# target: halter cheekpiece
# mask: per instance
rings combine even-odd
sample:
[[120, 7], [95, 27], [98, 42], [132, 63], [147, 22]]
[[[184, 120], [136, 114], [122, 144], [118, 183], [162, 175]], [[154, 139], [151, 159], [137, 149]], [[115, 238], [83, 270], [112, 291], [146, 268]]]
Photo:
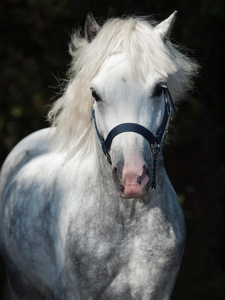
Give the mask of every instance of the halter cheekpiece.
[[176, 110], [172, 97], [166, 84], [162, 86], [163, 90], [165, 103], [165, 107], [163, 119], [161, 125], [158, 130], [156, 134], [153, 133], [146, 128], [139, 124], [133, 123], [123, 123], [116, 126], [110, 131], [105, 140], [101, 135], [98, 129], [96, 121], [95, 112], [92, 108], [92, 115], [96, 131], [102, 147], [103, 152], [106, 156], [109, 163], [111, 164], [111, 158], [109, 153], [113, 139], [118, 135], [125, 132], [133, 132], [142, 135], [149, 143], [151, 147], [153, 156], [153, 176], [151, 186], [151, 193], [156, 187], [156, 166], [158, 155], [160, 151], [160, 145], [168, 130], [169, 122], [171, 119], [171, 110], [173, 109], [174, 113]]

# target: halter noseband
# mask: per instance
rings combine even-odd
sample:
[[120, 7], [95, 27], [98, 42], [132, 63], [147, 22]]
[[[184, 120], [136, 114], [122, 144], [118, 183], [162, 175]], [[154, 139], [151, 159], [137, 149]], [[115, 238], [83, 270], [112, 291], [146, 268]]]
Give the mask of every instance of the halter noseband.
[[[162, 141], [164, 136], [168, 129], [170, 118], [171, 120], [171, 106], [176, 113], [176, 109], [171, 95], [167, 86], [164, 84], [163, 88], [165, 103], [165, 109], [162, 123], [158, 130], [156, 134], [153, 133], [146, 128], [141, 125], [134, 123], [123, 123], [116, 126], [110, 131], [105, 140], [101, 135], [98, 129], [96, 121], [94, 108], [92, 111], [92, 115], [96, 131], [102, 147], [102, 149], [107, 158], [108, 161], [111, 165], [111, 158], [109, 153], [113, 139], [118, 135], [125, 132], [132, 132], [137, 133], [143, 136], [149, 143], [151, 147], [153, 155], [153, 176], [151, 186], [151, 193], [156, 187], [156, 166], [159, 150], [160, 152], [160, 145]], [[169, 97], [169, 102], [168, 99], [168, 95]], [[156, 143], [156, 147], [154, 147]]]

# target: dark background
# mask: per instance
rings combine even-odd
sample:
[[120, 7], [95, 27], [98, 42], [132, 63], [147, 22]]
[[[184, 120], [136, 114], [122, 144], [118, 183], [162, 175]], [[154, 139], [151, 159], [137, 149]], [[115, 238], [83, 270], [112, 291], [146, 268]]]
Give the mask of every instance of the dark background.
[[[88, 0], [2, 0], [0, 6], [0, 166], [7, 154], [18, 141], [31, 132], [47, 126], [46, 115], [50, 104], [60, 91], [61, 79], [65, 79], [70, 59], [67, 45], [74, 27], [83, 26], [87, 12], [91, 10], [101, 23], [105, 18], [131, 14], [145, 15], [153, 14], [155, 20], [160, 21], [169, 16], [175, 9], [179, 11], [172, 36], [173, 40], [186, 47], [184, 51], [195, 57], [201, 65], [201, 72], [194, 91], [189, 100], [182, 105], [171, 132], [173, 137], [170, 145], [165, 148], [165, 162], [168, 173], [177, 193], [185, 214], [187, 229], [187, 243], [180, 271], [171, 300], [225, 300], [224, 288], [225, 284], [224, 259], [225, 261], [224, 242], [225, 224], [223, 218], [224, 214], [225, 170], [224, 156], [225, 148], [225, 135], [224, 62], [224, 40], [225, 2], [214, 0], [159, 0], [155, 1], [135, 0], [94, 1]], [[3, 266], [0, 264], [0, 286], [3, 287], [5, 278]], [[3, 299], [3, 288], [0, 288], [0, 298]]]

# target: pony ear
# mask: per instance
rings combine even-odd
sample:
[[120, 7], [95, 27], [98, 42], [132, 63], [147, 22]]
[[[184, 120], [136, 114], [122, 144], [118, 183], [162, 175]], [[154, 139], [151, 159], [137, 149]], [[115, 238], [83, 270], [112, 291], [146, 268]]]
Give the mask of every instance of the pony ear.
[[154, 31], [164, 40], [162, 41], [166, 41], [166, 39], [168, 39], [172, 30], [172, 28], [176, 18], [177, 11], [174, 11], [168, 18], [157, 25], [154, 29]]
[[85, 37], [88, 42], [91, 42], [95, 37], [99, 31], [100, 30], [100, 26], [99, 26], [94, 18], [92, 13], [90, 12], [89, 12], [86, 17], [86, 20], [84, 30]]

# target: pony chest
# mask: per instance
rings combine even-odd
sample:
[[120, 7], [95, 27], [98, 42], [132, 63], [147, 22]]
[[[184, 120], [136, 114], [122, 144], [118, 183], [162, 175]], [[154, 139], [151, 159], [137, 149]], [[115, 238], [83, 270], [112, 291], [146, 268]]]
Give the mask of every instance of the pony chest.
[[84, 220], [83, 218], [79, 225], [73, 222], [68, 230], [66, 245], [66, 256], [68, 259], [69, 268], [79, 281], [79, 285], [84, 294], [85, 292], [84, 298], [88, 298], [90, 294], [93, 296], [96, 292], [96, 297], [101, 294], [101, 291], [110, 285], [114, 278], [120, 274], [127, 263], [129, 254], [129, 249], [128, 244], [126, 244], [123, 238], [123, 232], [119, 228], [115, 228], [119, 225], [114, 224], [114, 230], [107, 224], [97, 222], [91, 223], [89, 219]]

